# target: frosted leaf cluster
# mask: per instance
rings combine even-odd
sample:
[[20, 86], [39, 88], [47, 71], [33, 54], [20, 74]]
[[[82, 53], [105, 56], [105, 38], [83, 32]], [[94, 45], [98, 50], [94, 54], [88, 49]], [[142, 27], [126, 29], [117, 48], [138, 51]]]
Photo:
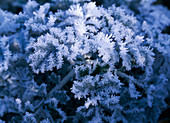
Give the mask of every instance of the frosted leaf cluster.
[[30, 123], [79, 122], [89, 122], [94, 123], [108, 122], [112, 123], [121, 122], [125, 123], [142, 122], [149, 122], [153, 123], [157, 122], [160, 115], [167, 107], [167, 103], [165, 100], [169, 96], [170, 64], [170, 35], [165, 31], [170, 25], [170, 11], [165, 7], [161, 5], [154, 5], [155, 0], [124, 0], [120, 1], [116, 0], [107, 0], [103, 1], [96, 0], [97, 3], [101, 2], [103, 6], [98, 6], [90, 0], [50, 0], [44, 4], [40, 4], [36, 1], [29, 0], [27, 3], [18, 4], [22, 1], [18, 1], [15, 5], [20, 5], [24, 10], [17, 14], [6, 11], [0, 9], [0, 122], [26, 122]]

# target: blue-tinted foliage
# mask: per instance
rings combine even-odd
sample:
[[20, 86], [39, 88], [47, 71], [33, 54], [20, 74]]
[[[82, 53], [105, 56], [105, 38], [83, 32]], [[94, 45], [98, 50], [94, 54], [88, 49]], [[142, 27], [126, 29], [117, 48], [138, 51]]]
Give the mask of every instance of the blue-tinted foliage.
[[[14, 14], [0, 9], [0, 123], [9, 122], [47, 123], [62, 122], [87, 122], [96, 123], [107, 122], [114, 123], [119, 122], [140, 123], [147, 122], [156, 123], [160, 115], [167, 107], [165, 100], [169, 95], [170, 65], [170, 34], [163, 33], [170, 24], [170, 11], [165, 7], [161, 5], [154, 5], [155, 0], [106, 0], [101, 2], [103, 6], [96, 6], [95, 2], [88, 0], [50, 0], [46, 3], [41, 5], [35, 1], [29, 0], [27, 3], [19, 0], [17, 2], [13, 2], [12, 5], [23, 7], [23, 11], [18, 14]], [[55, 9], [53, 5], [57, 5]]]

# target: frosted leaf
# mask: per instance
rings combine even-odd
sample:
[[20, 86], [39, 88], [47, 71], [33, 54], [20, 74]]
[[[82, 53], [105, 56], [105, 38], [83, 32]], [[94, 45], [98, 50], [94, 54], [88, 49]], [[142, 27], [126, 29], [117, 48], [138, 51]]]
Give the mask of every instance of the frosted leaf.
[[85, 103], [85, 107], [88, 108], [89, 108], [90, 105], [95, 106], [97, 105], [97, 100], [99, 99], [95, 98], [97, 99], [89, 99], [89, 97]]
[[138, 98], [142, 96], [141, 94], [140, 96], [140, 92], [136, 91], [136, 88], [134, 84], [133, 83], [129, 83], [129, 92], [131, 97], [134, 98], [138, 99]]
[[83, 17], [83, 13], [82, 8], [79, 4], [77, 5], [72, 5], [68, 11], [67, 12], [68, 15], [71, 15]]

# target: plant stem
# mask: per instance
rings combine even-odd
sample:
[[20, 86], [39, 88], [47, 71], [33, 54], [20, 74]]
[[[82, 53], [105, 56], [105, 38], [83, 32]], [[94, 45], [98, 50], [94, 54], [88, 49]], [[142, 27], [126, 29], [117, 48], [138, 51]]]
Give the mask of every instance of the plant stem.
[[70, 78], [74, 76], [75, 72], [73, 68], [62, 80], [59, 84], [60, 85], [57, 85], [49, 92], [44, 100], [40, 102], [40, 103], [34, 110], [36, 115], [37, 113], [38, 115], [39, 110], [37, 109], [40, 109], [43, 105], [45, 101], [49, 99], [49, 98], [53, 96], [53, 95], [56, 91], [61, 89], [70, 79]]

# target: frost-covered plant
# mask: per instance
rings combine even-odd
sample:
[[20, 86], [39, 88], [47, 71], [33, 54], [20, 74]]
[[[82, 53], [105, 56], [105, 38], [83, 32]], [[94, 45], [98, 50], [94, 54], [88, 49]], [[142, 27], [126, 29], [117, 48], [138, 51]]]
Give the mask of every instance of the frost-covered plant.
[[[66, 10], [57, 10], [57, 12], [50, 11], [52, 7], [50, 2], [40, 5], [35, 1], [29, 0], [22, 10], [19, 14], [15, 14], [0, 10], [0, 104], [0, 121], [15, 122], [39, 122], [43, 123], [58, 122], [93, 122], [97, 123], [104, 122], [157, 122], [161, 112], [167, 108], [165, 100], [169, 93], [169, 73], [170, 75], [169, 59], [170, 35], [162, 33], [166, 27], [170, 25], [169, 11], [165, 7], [151, 4], [152, 2], [145, 2], [149, 7], [140, 6], [143, 1], [125, 0], [117, 4], [116, 0], [112, 1], [114, 4], [108, 7], [104, 2], [105, 8], [96, 6], [94, 2], [86, 2], [86, 0], [71, 0], [69, 4], [70, 8]], [[138, 6], [137, 8], [131, 10], [131, 5]], [[65, 0], [58, 2], [69, 2]], [[161, 12], [161, 16], [156, 15]]]
[[[44, 3], [49, 3], [51, 7], [50, 8], [51, 10], [56, 11], [59, 9], [68, 9], [70, 5], [71, 5], [75, 3], [81, 3], [90, 1], [92, 0], [34, 0], [41, 5], [46, 4]], [[25, 5], [29, 0], [1, 0], [0, 3], [0, 7], [1, 9], [10, 11], [15, 13], [19, 13]]]

